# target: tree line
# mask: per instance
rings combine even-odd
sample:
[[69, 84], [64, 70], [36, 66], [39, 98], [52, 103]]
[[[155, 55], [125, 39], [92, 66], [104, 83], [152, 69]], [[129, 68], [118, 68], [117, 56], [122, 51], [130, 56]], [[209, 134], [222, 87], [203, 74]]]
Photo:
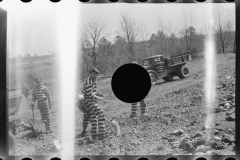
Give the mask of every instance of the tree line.
[[[122, 12], [119, 22], [119, 35], [115, 37], [114, 42], [109, 41], [105, 32], [107, 26], [105, 22], [97, 19], [92, 19], [85, 25], [81, 35], [81, 53], [82, 62], [80, 67], [82, 70], [81, 77], [87, 77], [89, 68], [93, 66], [98, 68], [102, 74], [113, 72], [120, 66], [131, 61], [136, 61], [141, 64], [141, 60], [149, 56], [160, 54], [164, 55], [166, 57], [176, 56], [188, 52], [194, 58], [198, 57], [204, 50], [204, 46], [206, 35], [210, 27], [206, 24], [200, 33], [194, 28], [195, 18], [192, 12], [184, 10], [181, 16], [182, 25], [177, 29], [173, 28], [171, 24], [166, 22], [161, 16], [158, 20], [157, 30], [155, 33], [149, 34], [146, 30], [146, 26], [141, 25], [137, 25], [136, 21], [126, 12]], [[235, 53], [235, 20], [234, 13], [227, 11], [219, 4], [214, 10], [213, 14], [215, 23], [213, 28], [216, 47], [218, 53], [224, 53], [231, 52]]]
[[18, 56], [11, 58], [9, 58], [9, 62], [10, 64], [13, 63], [30, 63], [34, 61], [39, 61], [49, 59], [56, 58], [57, 56], [57, 54], [53, 52], [49, 55], [39, 55], [35, 53], [32, 55], [28, 53], [26, 53], [26, 54], [22, 56], [23, 55], [18, 55]]

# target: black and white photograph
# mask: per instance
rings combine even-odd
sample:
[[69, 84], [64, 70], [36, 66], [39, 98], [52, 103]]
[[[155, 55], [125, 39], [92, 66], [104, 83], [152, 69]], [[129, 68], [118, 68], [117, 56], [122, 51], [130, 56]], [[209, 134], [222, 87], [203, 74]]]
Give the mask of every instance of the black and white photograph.
[[[236, 9], [235, 3], [213, 3], [209, 2], [199, 3], [103, 3], [96, 4], [92, 3], [87, 4], [72, 0], [67, 2], [53, 3], [47, 0], [33, 1], [29, 3], [13, 0], [0, 2], [0, 13], [7, 13], [6, 29], [7, 83], [8, 136], [9, 155], [29, 157], [41, 155], [66, 159], [71, 159], [75, 156], [82, 156], [97, 155], [101, 156], [158, 155], [236, 155], [235, 134], [235, 127], [236, 41], [235, 35], [236, 29]], [[132, 64], [141, 66], [148, 74], [151, 88], [145, 98], [137, 102], [129, 103], [120, 100], [115, 94], [111, 84], [114, 73], [124, 64]], [[139, 85], [134, 93], [139, 94], [144, 84], [140, 77], [135, 83]], [[127, 74], [118, 80], [118, 85], [123, 87], [127, 85]]]

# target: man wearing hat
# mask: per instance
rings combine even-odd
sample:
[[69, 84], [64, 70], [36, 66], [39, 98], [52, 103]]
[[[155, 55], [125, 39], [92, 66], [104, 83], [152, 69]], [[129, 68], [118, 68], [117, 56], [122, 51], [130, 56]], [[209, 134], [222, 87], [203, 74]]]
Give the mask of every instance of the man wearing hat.
[[89, 123], [89, 121], [92, 125], [92, 131], [91, 129], [92, 138], [95, 139], [98, 137], [100, 139], [104, 138], [106, 130], [105, 127], [105, 119], [103, 110], [97, 105], [97, 100], [104, 96], [96, 91], [97, 86], [97, 82], [96, 82], [99, 72], [96, 68], [92, 68], [89, 72], [90, 72], [90, 77], [88, 77], [83, 87], [82, 94], [83, 92], [84, 99], [80, 101], [79, 102], [78, 106], [79, 108], [83, 113], [83, 130], [80, 136], [85, 136], [86, 134], [87, 127]]
[[46, 131], [45, 133], [52, 133], [51, 128], [51, 122], [50, 111], [52, 103], [49, 91], [47, 87], [42, 85], [42, 81], [41, 78], [36, 78], [35, 81], [36, 85], [33, 90], [32, 97], [32, 106], [34, 106], [34, 104], [37, 100], [38, 102], [38, 107], [40, 111], [42, 119], [45, 125]]
[[[140, 104], [141, 117], [142, 116], [150, 116], [144, 112], [146, 112], [146, 104], [144, 99], [139, 102]], [[131, 111], [130, 118], [131, 118], [135, 119], [136, 117], [137, 107], [137, 103], [132, 103], [131, 106]], [[135, 61], [131, 62], [134, 64], [139, 64]]]

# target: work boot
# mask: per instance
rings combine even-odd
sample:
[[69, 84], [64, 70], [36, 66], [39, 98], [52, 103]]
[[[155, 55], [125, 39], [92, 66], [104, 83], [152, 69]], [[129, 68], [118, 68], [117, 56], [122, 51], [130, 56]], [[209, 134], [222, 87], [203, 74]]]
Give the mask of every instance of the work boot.
[[87, 134], [87, 132], [86, 131], [82, 131], [81, 133], [76, 136], [76, 138], [81, 138], [86, 136]]
[[44, 133], [49, 134], [54, 133], [50, 130], [45, 130], [47, 131]]
[[137, 116], [130, 115], [130, 118], [134, 120], [135, 122], [137, 120]]
[[142, 116], [140, 117], [152, 117], [148, 114], [144, 113], [140, 115]]
[[23, 122], [19, 125], [21, 125], [23, 129], [23, 131], [30, 130], [31, 130], [31, 125], [27, 123]]
[[98, 140], [102, 140], [109, 137], [109, 135], [107, 134], [99, 134], [97, 135], [98, 139]]
[[146, 113], [142, 114], [141, 115], [141, 119], [145, 121], [146, 120], [150, 120], [151, 118], [152, 117], [148, 114], [144, 114]]
[[94, 141], [98, 140], [98, 136], [96, 135], [92, 135], [92, 140]]

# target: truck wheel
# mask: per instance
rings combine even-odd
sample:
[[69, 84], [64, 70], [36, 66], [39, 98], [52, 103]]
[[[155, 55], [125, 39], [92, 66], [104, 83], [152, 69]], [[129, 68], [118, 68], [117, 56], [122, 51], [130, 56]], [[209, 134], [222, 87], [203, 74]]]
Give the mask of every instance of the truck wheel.
[[9, 143], [8, 141], [9, 145], [9, 154], [12, 155], [14, 154], [15, 150], [15, 146], [16, 142], [15, 144], [15, 139], [12, 133], [10, 131], [9, 133]]
[[169, 82], [173, 80], [174, 76], [173, 75], [169, 75], [161, 78], [163, 79], [163, 80], [167, 82]]
[[178, 72], [178, 76], [181, 80], [182, 79], [189, 77], [189, 69], [185, 66], [181, 66], [183, 67], [179, 68]]
[[157, 78], [155, 74], [153, 73], [149, 73], [151, 80], [151, 84], [154, 85], [156, 84], [157, 80]]

